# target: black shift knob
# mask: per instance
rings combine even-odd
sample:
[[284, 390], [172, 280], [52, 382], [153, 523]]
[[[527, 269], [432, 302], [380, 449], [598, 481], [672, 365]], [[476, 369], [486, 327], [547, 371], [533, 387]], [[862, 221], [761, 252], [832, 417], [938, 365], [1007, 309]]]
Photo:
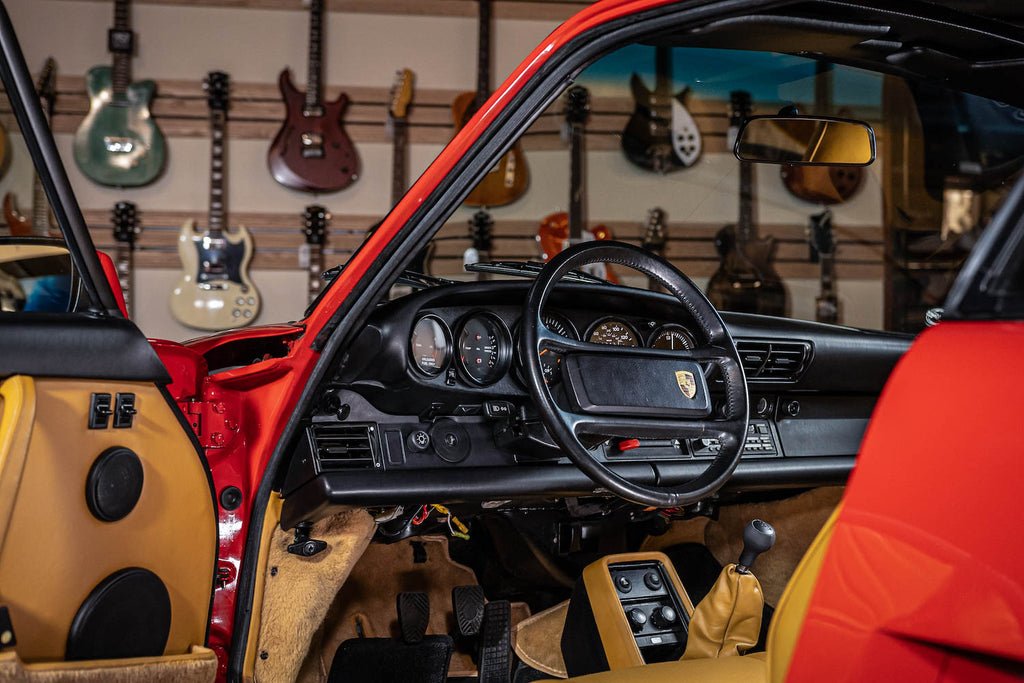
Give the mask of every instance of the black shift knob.
[[748, 524], [744, 530], [743, 536], [744, 546], [738, 562], [738, 571], [746, 572], [760, 554], [768, 550], [774, 545], [776, 538], [775, 531], [771, 525], [759, 519], [755, 519]]

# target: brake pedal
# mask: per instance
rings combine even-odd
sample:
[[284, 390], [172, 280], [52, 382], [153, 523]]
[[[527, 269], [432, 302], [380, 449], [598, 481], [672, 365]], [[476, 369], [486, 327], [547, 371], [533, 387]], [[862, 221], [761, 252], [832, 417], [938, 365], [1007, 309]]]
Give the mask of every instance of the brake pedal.
[[484, 608], [480, 632], [479, 669], [479, 683], [510, 683], [511, 671], [511, 610], [509, 600], [488, 602]]
[[484, 615], [485, 599], [482, 587], [478, 585], [456, 586], [452, 591], [452, 600], [453, 612], [455, 617], [457, 634], [464, 638], [478, 635]]
[[404, 592], [397, 595], [397, 610], [403, 643], [414, 644], [422, 641], [429, 624], [430, 612], [429, 596], [422, 592]]

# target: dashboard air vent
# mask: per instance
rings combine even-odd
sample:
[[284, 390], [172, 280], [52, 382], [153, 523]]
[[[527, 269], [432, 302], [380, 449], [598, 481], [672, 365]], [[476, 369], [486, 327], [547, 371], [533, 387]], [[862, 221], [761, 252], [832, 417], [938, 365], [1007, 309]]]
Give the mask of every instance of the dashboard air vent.
[[748, 380], [790, 382], [796, 381], [806, 368], [811, 356], [811, 345], [806, 342], [795, 341], [737, 340], [737, 346], [743, 367]]
[[375, 438], [376, 429], [372, 424], [315, 423], [307, 429], [312, 448], [320, 465], [321, 471], [354, 468], [374, 468]]

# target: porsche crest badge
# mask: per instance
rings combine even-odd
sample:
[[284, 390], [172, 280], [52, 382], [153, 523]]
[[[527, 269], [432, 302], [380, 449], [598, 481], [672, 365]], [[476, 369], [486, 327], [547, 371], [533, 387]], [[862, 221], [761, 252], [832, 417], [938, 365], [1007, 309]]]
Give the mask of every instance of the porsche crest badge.
[[680, 390], [687, 399], [693, 399], [696, 393], [696, 382], [693, 373], [689, 371], [681, 370], [675, 372], [676, 379]]

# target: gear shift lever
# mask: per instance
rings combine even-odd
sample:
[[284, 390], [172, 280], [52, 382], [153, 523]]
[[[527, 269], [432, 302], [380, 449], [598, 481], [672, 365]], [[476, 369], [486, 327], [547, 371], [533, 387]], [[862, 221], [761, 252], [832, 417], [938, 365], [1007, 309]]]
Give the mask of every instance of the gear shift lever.
[[749, 573], [749, 569], [759, 555], [773, 547], [776, 537], [775, 531], [771, 525], [759, 519], [755, 519], [748, 524], [744, 530], [743, 537], [744, 545], [736, 568], [739, 573]]

